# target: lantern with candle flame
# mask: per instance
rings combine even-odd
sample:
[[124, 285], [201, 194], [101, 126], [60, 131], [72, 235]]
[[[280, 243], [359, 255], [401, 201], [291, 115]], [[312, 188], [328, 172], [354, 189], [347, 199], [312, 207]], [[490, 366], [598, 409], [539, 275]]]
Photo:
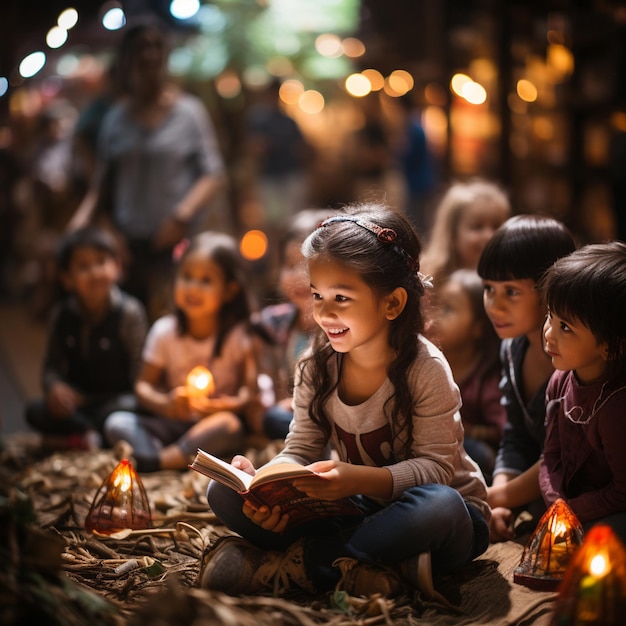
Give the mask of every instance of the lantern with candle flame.
[[536, 590], [556, 590], [563, 577], [573, 555], [583, 542], [584, 532], [579, 520], [564, 500], [558, 499], [543, 515], [524, 549], [521, 560], [514, 572], [514, 581]]
[[124, 529], [144, 529], [152, 527], [150, 508], [144, 486], [134, 468], [128, 460], [122, 459], [110, 475], [102, 484], [96, 493], [90, 509], [85, 520], [85, 528], [88, 532], [109, 535]]
[[196, 366], [188, 373], [186, 380], [186, 389], [189, 398], [198, 397], [205, 397], [210, 395], [216, 390], [212, 373], [205, 366]]
[[552, 621], [552, 626], [581, 626], [601, 624], [605, 626], [618, 626], [625, 623], [626, 613], [626, 548], [609, 525], [599, 524], [589, 530], [581, 547], [574, 556], [564, 576], [560, 586]]

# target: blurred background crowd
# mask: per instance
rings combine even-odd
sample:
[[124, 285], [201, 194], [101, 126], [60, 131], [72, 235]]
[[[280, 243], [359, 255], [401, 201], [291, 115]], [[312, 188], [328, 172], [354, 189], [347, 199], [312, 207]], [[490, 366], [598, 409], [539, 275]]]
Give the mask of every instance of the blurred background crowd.
[[[144, 286], [164, 275], [175, 244], [193, 229], [217, 228], [236, 237], [252, 269], [250, 279], [263, 304], [277, 299], [278, 244], [290, 217], [302, 209], [336, 207], [352, 201], [382, 200], [409, 216], [428, 243], [437, 207], [453, 184], [478, 178], [491, 181], [507, 194], [513, 213], [540, 213], [561, 219], [582, 243], [626, 236], [626, 3], [613, 1], [379, 0], [61, 0], [4, 1], [0, 26], [0, 294], [3, 310], [17, 306], [34, 325], [45, 323], [57, 290], [54, 256], [59, 237], [92, 216], [102, 213], [117, 227], [128, 259], [143, 259], [144, 267], [131, 274]], [[141, 137], [141, 130], [157, 128], [176, 111], [180, 123], [155, 141]], [[148, 22], [159, 36], [125, 47], [130, 30]], [[140, 156], [120, 147], [135, 134], [148, 145]], [[19, 357], [4, 341], [5, 365]], [[7, 322], [2, 333], [13, 333]]]

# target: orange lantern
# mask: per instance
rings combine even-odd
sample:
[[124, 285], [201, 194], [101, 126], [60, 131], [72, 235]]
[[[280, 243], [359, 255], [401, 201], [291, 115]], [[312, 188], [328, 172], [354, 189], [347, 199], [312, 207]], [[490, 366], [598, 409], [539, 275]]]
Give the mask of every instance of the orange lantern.
[[581, 626], [601, 624], [605, 626], [618, 626], [625, 623], [626, 617], [626, 548], [609, 525], [599, 524], [589, 530], [580, 549], [575, 554], [564, 576], [560, 586], [552, 622], [553, 626]]
[[144, 529], [152, 527], [152, 522], [150, 508], [144, 486], [134, 468], [128, 460], [123, 459], [99, 488], [95, 495], [90, 509], [85, 520], [85, 528], [88, 532], [109, 535], [124, 529]]
[[205, 366], [196, 366], [188, 373], [186, 380], [186, 388], [188, 397], [205, 397], [211, 395], [215, 389], [214, 379], [212, 373]]
[[521, 584], [536, 590], [556, 590], [575, 552], [583, 542], [584, 532], [579, 520], [563, 499], [558, 499], [543, 515], [524, 549], [521, 560], [514, 572], [514, 582]]

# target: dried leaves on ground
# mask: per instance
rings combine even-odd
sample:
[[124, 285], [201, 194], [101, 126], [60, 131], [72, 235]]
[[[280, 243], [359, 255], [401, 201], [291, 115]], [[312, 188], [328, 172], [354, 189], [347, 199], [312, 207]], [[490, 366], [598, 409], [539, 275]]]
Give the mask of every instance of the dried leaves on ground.
[[[141, 476], [152, 510], [154, 529], [119, 533], [111, 538], [87, 533], [83, 523], [97, 490], [118, 462], [111, 451], [44, 453], [34, 440], [17, 436], [0, 442], [0, 561], [4, 564], [0, 575], [0, 624], [42, 623], [53, 626], [144, 626], [197, 626], [207, 624], [218, 626], [276, 625], [311, 626], [325, 623], [337, 626], [485, 624], [516, 623], [547, 624], [553, 598], [552, 594], [527, 595], [525, 588], [515, 590], [501, 570], [516, 563], [522, 546], [494, 547], [495, 560], [487, 554], [457, 576], [449, 578], [441, 589], [455, 606], [451, 608], [427, 602], [418, 592], [391, 600], [378, 595], [358, 599], [338, 591], [315, 598], [294, 592], [292, 596], [279, 598], [264, 595], [236, 597], [197, 588], [196, 583], [201, 555], [219, 536], [230, 533], [209, 510], [205, 496], [208, 479], [195, 472], [159, 472]], [[271, 445], [247, 451], [258, 467], [277, 451]]]

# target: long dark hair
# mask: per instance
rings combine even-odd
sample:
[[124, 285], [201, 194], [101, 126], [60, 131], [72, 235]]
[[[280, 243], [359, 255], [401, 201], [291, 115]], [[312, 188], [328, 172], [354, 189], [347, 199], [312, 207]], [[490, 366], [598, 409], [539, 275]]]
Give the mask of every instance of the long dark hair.
[[[200, 254], [216, 263], [222, 269], [226, 283], [235, 282], [239, 287], [234, 297], [223, 303], [219, 313], [218, 329], [213, 356], [219, 356], [225, 339], [234, 326], [241, 322], [248, 322], [253, 308], [252, 300], [246, 289], [247, 284], [243, 259], [240, 254], [236, 240], [229, 235], [215, 231], [205, 231], [192, 238], [179, 260], [179, 267], [190, 254]], [[180, 333], [185, 334], [188, 330], [188, 323], [184, 313], [180, 308], [174, 307]]]
[[[424, 294], [424, 285], [418, 273], [421, 245], [417, 234], [408, 221], [397, 212], [378, 204], [351, 205], [335, 216], [324, 221], [303, 243], [302, 249], [305, 260], [322, 259], [336, 262], [359, 274], [372, 290], [381, 297], [402, 286], [408, 294], [406, 306], [400, 315], [390, 322], [389, 344], [396, 356], [389, 366], [387, 374], [395, 389], [395, 394], [387, 403], [385, 410], [396, 433], [406, 433], [405, 449], [409, 450], [412, 437], [412, 414], [413, 400], [407, 379], [407, 373], [417, 354], [418, 345], [417, 336], [424, 328], [424, 319], [421, 307], [421, 299]], [[338, 384], [338, 380], [331, 380], [328, 363], [336, 354], [324, 333], [318, 332], [313, 339], [311, 355], [300, 362], [302, 374], [313, 388], [313, 400], [309, 410], [310, 417], [330, 437], [331, 427], [325, 408], [326, 401]], [[395, 238], [390, 241], [389, 231], [395, 232]]]

